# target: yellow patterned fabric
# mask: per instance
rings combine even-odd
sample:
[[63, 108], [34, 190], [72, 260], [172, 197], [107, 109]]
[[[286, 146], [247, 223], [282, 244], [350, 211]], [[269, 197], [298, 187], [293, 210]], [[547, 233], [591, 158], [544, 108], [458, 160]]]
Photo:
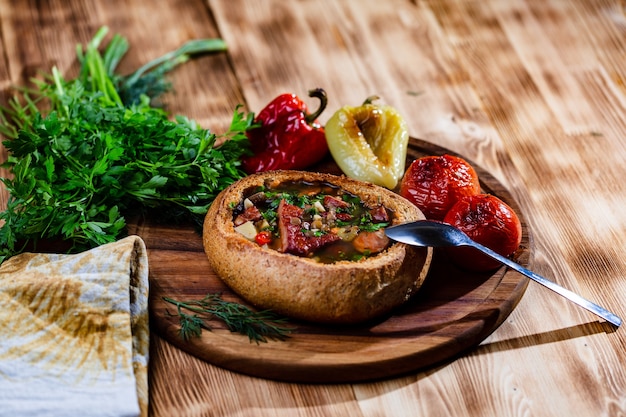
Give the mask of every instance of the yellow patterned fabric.
[[78, 254], [69, 255], [25, 253], [11, 258], [0, 265], [0, 394], [0, 416], [146, 416], [148, 409], [148, 362], [149, 340], [148, 315], [148, 260], [144, 242], [137, 236], [130, 237]]

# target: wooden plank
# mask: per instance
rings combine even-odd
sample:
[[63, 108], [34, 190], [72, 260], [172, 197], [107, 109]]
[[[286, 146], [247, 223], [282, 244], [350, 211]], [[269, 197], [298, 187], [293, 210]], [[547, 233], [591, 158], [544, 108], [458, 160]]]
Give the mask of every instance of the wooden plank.
[[[229, 44], [234, 67], [251, 110], [258, 111], [274, 96], [283, 92], [293, 92], [305, 98], [309, 88], [323, 87], [329, 95], [328, 110], [320, 117], [323, 123], [342, 105], [359, 105], [368, 96], [379, 95], [382, 101], [398, 109], [407, 120], [411, 136], [427, 139], [457, 152], [462, 147], [468, 157], [475, 159], [478, 152], [490, 153], [493, 146], [498, 147], [498, 138], [487, 122], [486, 115], [480, 111], [478, 97], [473, 90], [466, 71], [459, 64], [450, 45], [444, 39], [428, 7], [400, 0], [382, 2], [374, 0], [359, 1], [358, 8], [352, 3], [327, 0], [311, 2], [256, 2], [252, 0], [219, 1], [211, 0], [210, 4], [224, 38]], [[401, 54], [394, 49], [393, 45], [402, 45]]]
[[[551, 233], [545, 237], [545, 241], [561, 242], [590, 239], [585, 248], [565, 255], [570, 261], [594, 255], [599, 260], [610, 259], [612, 248], [606, 247], [603, 234], [577, 229], [576, 225], [583, 225], [600, 214], [614, 218], [616, 224], [626, 221], [623, 214], [614, 212], [612, 208], [618, 205], [626, 191], [616, 169], [626, 157], [622, 134], [618, 133], [624, 122], [617, 114], [623, 114], [623, 96], [600, 71], [559, 66], [553, 71], [547, 62], [539, 73], [555, 78], [564, 77], [559, 71], [567, 72], [570, 80], [584, 96], [584, 102], [594, 105], [594, 109], [585, 110], [586, 115], [593, 118], [593, 125], [601, 126], [596, 133], [589, 131], [578, 134], [579, 128], [572, 124], [567, 127], [555, 125], [550, 117], [560, 105], [566, 114], [571, 101], [576, 102], [575, 98], [561, 95], [558, 104], [545, 97], [553, 93], [538, 87], [542, 82], [537, 75], [527, 70], [532, 59], [507, 47], [502, 33], [489, 38], [480, 32], [485, 26], [470, 29], [476, 38], [466, 38], [463, 50], [459, 51], [476, 80], [477, 87], [483, 91], [484, 104], [507, 145], [516, 156], [514, 162], [528, 186], [530, 196], [542, 199], [543, 210], [537, 210], [532, 214], [542, 226], [542, 233]], [[489, 6], [480, 7], [482, 13], [503, 21], [499, 27], [512, 27], [516, 25], [508, 20], [512, 15], [523, 16], [509, 11], [503, 16], [496, 10], [489, 12]], [[601, 200], [581, 201], [580, 197], [608, 187]], [[533, 45], [533, 39], [516, 39], [514, 44]], [[603, 166], [607, 169], [590, 173], [591, 167]], [[568, 248], [549, 247], [551, 254]], [[541, 182], [542, 188], [537, 190], [530, 185]], [[446, 27], [453, 31], [457, 28], [446, 21]], [[541, 28], [550, 27], [551, 21], [544, 21]], [[492, 79], [499, 88], [494, 89], [487, 79]], [[555, 43], [559, 41], [547, 36], [543, 38]], [[498, 60], [491, 57], [493, 51], [497, 51]], [[540, 137], [541, 141], [532, 141], [530, 137]], [[564, 213], [556, 219], [554, 212]], [[565, 17], [573, 18], [573, 13]], [[595, 272], [587, 270], [586, 274]]]
[[[594, 7], [594, 13], [581, 13], [582, 2], [555, 2], [533, 2], [468, 2], [439, 10], [438, 18], [447, 34], [454, 39], [461, 39], [457, 52], [481, 96], [486, 111], [511, 155], [521, 183], [526, 191], [520, 198], [523, 206], [535, 208], [527, 213], [536, 236], [535, 268], [578, 292], [608, 305], [620, 306], [619, 295], [626, 292], [622, 278], [626, 272], [623, 262], [615, 262], [617, 235], [623, 235], [624, 215], [614, 209], [622, 204], [625, 190], [617, 168], [626, 157], [623, 144], [623, 91], [593, 57], [593, 49], [601, 52], [604, 48], [586, 42], [580, 31], [593, 27], [594, 39], [613, 39], [614, 26], [608, 25], [602, 9]], [[584, 360], [573, 357], [564, 364], [560, 359], [560, 349], [540, 342], [541, 336], [530, 337], [524, 344], [541, 343], [533, 349], [511, 351], [506, 361], [499, 361], [488, 369], [471, 355], [464, 366], [477, 367], [484, 372], [500, 369], [509, 371], [495, 374], [496, 378], [514, 378], [514, 385], [522, 397], [545, 399], [545, 414], [594, 414], [594, 401], [600, 400], [604, 409], [617, 400], [616, 393], [624, 388], [624, 374], [573, 388], [579, 398], [574, 404], [556, 381], [576, 379], [574, 375], [592, 375], [607, 351], [621, 351], [623, 336], [599, 334], [585, 343], [570, 339], [572, 334], [595, 334], [593, 324], [574, 326], [566, 333], [550, 333], [547, 329], [559, 329], [557, 324], [581, 322], [584, 313], [561, 300], [539, 293], [531, 285], [524, 300], [512, 316], [513, 322], [524, 326], [523, 333], [531, 335], [543, 332], [558, 339], [561, 347], [567, 346], [584, 355]], [[543, 392], [522, 383], [524, 377], [533, 378], [534, 372], [510, 366], [513, 363], [531, 363], [550, 372], [541, 375], [537, 383], [552, 387], [549, 402]], [[503, 326], [495, 339], [506, 341], [511, 329]], [[488, 406], [474, 389], [473, 402]], [[530, 404], [518, 404], [522, 409], [510, 410], [511, 415], [521, 413]], [[538, 296], [546, 302], [523, 303]], [[569, 39], [577, 30], [579, 40]], [[549, 323], [537, 317], [553, 317]], [[503, 414], [489, 408], [488, 413]], [[569, 22], [562, 31], [560, 23]], [[602, 279], [602, 286], [593, 285]]]

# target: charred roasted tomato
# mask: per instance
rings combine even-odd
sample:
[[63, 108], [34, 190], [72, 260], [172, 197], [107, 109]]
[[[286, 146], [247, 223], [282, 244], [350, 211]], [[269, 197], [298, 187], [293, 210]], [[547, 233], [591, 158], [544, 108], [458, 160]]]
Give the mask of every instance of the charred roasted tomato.
[[[453, 205], [444, 218], [443, 221], [460, 229], [475, 241], [506, 257], [512, 255], [518, 248], [521, 242], [522, 232], [520, 220], [512, 208], [495, 196], [486, 194], [477, 194], [479, 195], [466, 196]], [[455, 247], [449, 249], [449, 255], [457, 265], [466, 269], [477, 271], [487, 271], [499, 267], [500, 263], [470, 247]]]
[[473, 167], [468, 163], [464, 159], [446, 154], [441, 156], [428, 156], [416, 159], [408, 168], [401, 182], [400, 194], [418, 207], [428, 219], [437, 220], [442, 220], [450, 208], [462, 197], [480, 193], [480, 186], [477, 174]]

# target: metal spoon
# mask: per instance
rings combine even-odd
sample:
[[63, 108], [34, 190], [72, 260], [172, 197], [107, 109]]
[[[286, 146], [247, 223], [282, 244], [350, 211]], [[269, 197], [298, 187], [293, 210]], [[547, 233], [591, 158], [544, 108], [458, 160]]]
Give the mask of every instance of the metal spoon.
[[433, 247], [470, 246], [479, 250], [514, 270], [524, 275], [604, 319], [618, 328], [621, 324], [621, 318], [596, 304], [527, 269], [490, 249], [474, 241], [463, 232], [455, 227], [441, 222], [424, 220], [397, 225], [386, 228], [385, 232], [388, 237], [394, 240], [411, 245]]

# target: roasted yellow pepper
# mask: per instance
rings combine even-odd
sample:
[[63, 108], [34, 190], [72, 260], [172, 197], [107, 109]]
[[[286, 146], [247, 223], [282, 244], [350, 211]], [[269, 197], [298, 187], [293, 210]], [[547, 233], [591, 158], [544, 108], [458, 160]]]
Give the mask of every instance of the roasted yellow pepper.
[[329, 149], [335, 161], [344, 174], [355, 179], [368, 182], [391, 189], [395, 188], [404, 173], [409, 135], [407, 125], [402, 116], [393, 107], [371, 103], [379, 97], [374, 96], [367, 99], [362, 105], [357, 107], [345, 106], [338, 110], [328, 121], [325, 126], [325, 134]]

